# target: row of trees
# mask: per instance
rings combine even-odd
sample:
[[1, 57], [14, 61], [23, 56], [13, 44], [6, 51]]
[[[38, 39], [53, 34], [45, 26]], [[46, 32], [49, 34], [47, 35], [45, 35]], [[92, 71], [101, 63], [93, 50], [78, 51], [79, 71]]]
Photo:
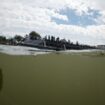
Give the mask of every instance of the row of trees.
[[3, 44], [9, 44], [14, 45], [22, 41], [23, 41], [24, 37], [23, 37], [19, 35], [14, 35], [16, 36], [9, 38], [4, 37], [6, 36], [1, 35], [0, 38], [0, 43]]
[[47, 46], [52, 46], [57, 48], [66, 49], [64, 48], [69, 49], [81, 49], [94, 48], [90, 46], [89, 45], [85, 45], [79, 44], [78, 40], [75, 44], [69, 40], [64, 39], [60, 39], [58, 36], [57, 38], [53, 36], [48, 35], [50, 36], [45, 36], [44, 40], [45, 40]]
[[15, 45], [20, 44], [25, 41], [27, 37], [31, 39], [32, 40], [43, 40], [46, 44], [46, 46], [54, 47], [59, 48], [64, 48], [65, 47], [67, 49], [82, 49], [93, 48], [93, 47], [85, 45], [81, 45], [77, 42], [79, 41], [75, 42], [77, 43], [75, 44], [69, 40], [68, 41], [65, 39], [60, 39], [58, 36], [57, 38], [54, 36], [49, 36], [51, 35], [46, 36], [43, 38], [39, 35], [41, 34], [36, 33], [38, 32], [33, 31], [28, 34], [30, 35], [26, 35], [25, 37], [23, 37], [20, 35], [15, 35], [14, 37], [10, 38], [6, 38], [6, 37], [2, 35], [1, 37], [0, 35], [0, 43], [4, 44], [8, 44]]
[[33, 31], [28, 34], [30, 35], [25, 35], [23, 38], [21, 35], [15, 35], [14, 37], [8, 38], [3, 35], [0, 35], [0, 43], [3, 44], [17, 44], [23, 42], [25, 41], [23, 40], [25, 40], [27, 36], [30, 37], [31, 40], [34, 40], [41, 39], [40, 33], [39, 35], [37, 32]]
[[46, 46], [51, 46], [52, 47], [64, 49], [64, 48], [69, 49], [83, 49], [94, 48], [96, 47], [91, 47], [93, 46], [79, 44], [78, 40], [75, 44], [69, 40], [68, 41], [65, 39], [60, 39], [59, 37], [51, 36], [50, 35], [46, 36], [43, 38], [41, 38], [40, 34], [36, 33], [38, 32], [32, 31], [29, 35], [30, 39], [33, 40], [39, 39], [43, 40], [46, 44]]

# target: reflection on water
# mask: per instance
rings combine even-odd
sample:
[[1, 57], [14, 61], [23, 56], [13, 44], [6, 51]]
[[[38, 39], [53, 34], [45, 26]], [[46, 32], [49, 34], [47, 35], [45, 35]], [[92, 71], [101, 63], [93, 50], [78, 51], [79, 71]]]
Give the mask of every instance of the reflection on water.
[[59, 54], [63, 53], [66, 54], [79, 54], [79, 55], [83, 53], [90, 53], [88, 52], [96, 53], [101, 51], [101, 52], [105, 53], [105, 51], [103, 50], [94, 49], [88, 50], [90, 49], [86, 50], [68, 50], [60, 51], [56, 51], [45, 49], [40, 49], [31, 47], [19, 46], [4, 45], [0, 45], [0, 52], [12, 55], [33, 55], [46, 54], [54, 52], [54, 53]]
[[2, 69], [0, 67], [0, 90], [1, 92], [3, 82], [3, 78]]
[[45, 54], [53, 51], [49, 50], [44, 50], [43, 48], [43, 50], [36, 48], [29, 47], [21, 46], [16, 46], [4, 45], [0, 45], [0, 52], [12, 55], [34, 55]]

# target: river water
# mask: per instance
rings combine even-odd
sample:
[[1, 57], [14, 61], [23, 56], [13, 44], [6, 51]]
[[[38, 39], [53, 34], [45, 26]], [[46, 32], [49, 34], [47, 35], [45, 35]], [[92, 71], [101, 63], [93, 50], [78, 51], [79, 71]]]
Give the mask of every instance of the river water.
[[46, 54], [49, 52], [52, 52], [49, 50], [47, 50], [35, 48], [30, 47], [18, 46], [4, 45], [0, 45], [0, 52], [11, 55], [33, 55]]
[[[33, 48], [31, 47], [17, 46], [4, 45], [0, 45], [0, 52], [11, 55], [33, 55], [46, 54], [56, 52], [56, 51], [44, 49]], [[101, 50], [92, 49], [94, 50], [70, 50], [60, 51], [56, 53], [71, 54], [69, 53], [73, 54], [79, 53], [83, 53], [87, 52], [85, 53], [92, 52], [97, 52]]]
[[[21, 54], [26, 55], [30, 54], [27, 49], [31, 49], [30, 48], [17, 46], [16, 47], [12, 46], [2, 46], [0, 48], [3, 53], [1, 53], [0, 54], [0, 105], [105, 105], [105, 57], [93, 57], [81, 56], [77, 56], [70, 54], [46, 54], [38, 56], [33, 56], [32, 54], [28, 56], [21, 56]], [[37, 53], [40, 49], [35, 49], [33, 50], [38, 50]], [[6, 52], [8, 54], [2, 54]], [[15, 54], [17, 55], [19, 56], [15, 56]], [[33, 49], [32, 47], [31, 52]]]

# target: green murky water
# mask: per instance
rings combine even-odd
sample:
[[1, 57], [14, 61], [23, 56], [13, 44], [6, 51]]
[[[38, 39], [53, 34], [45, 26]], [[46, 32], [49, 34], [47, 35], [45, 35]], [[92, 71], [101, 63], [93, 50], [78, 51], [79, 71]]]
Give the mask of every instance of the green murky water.
[[67, 55], [63, 54], [57, 55], [59, 54], [54, 54], [35, 56], [12, 56], [1, 54], [0, 55], [0, 105], [105, 105], [105, 57], [93, 57], [74, 55]]

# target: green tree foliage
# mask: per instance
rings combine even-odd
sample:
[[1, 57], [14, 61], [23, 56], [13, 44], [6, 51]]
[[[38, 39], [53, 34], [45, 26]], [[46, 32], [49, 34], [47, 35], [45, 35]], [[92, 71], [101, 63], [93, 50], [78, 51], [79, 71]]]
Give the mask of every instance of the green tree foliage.
[[5, 43], [6, 41], [6, 37], [4, 36], [0, 36], [0, 43]]
[[60, 40], [60, 38], [58, 36], [56, 39], [56, 42], [59, 42]]
[[35, 40], [40, 39], [41, 38], [40, 34], [36, 33], [38, 32], [33, 31], [29, 33], [29, 35], [30, 39]]
[[77, 47], [79, 44], [79, 42], [77, 40], [76, 43]]
[[14, 39], [18, 42], [22, 41], [23, 39], [23, 37], [19, 35], [15, 35]]
[[54, 42], [55, 42], [55, 37], [53, 36], [51, 36], [51, 41]]

